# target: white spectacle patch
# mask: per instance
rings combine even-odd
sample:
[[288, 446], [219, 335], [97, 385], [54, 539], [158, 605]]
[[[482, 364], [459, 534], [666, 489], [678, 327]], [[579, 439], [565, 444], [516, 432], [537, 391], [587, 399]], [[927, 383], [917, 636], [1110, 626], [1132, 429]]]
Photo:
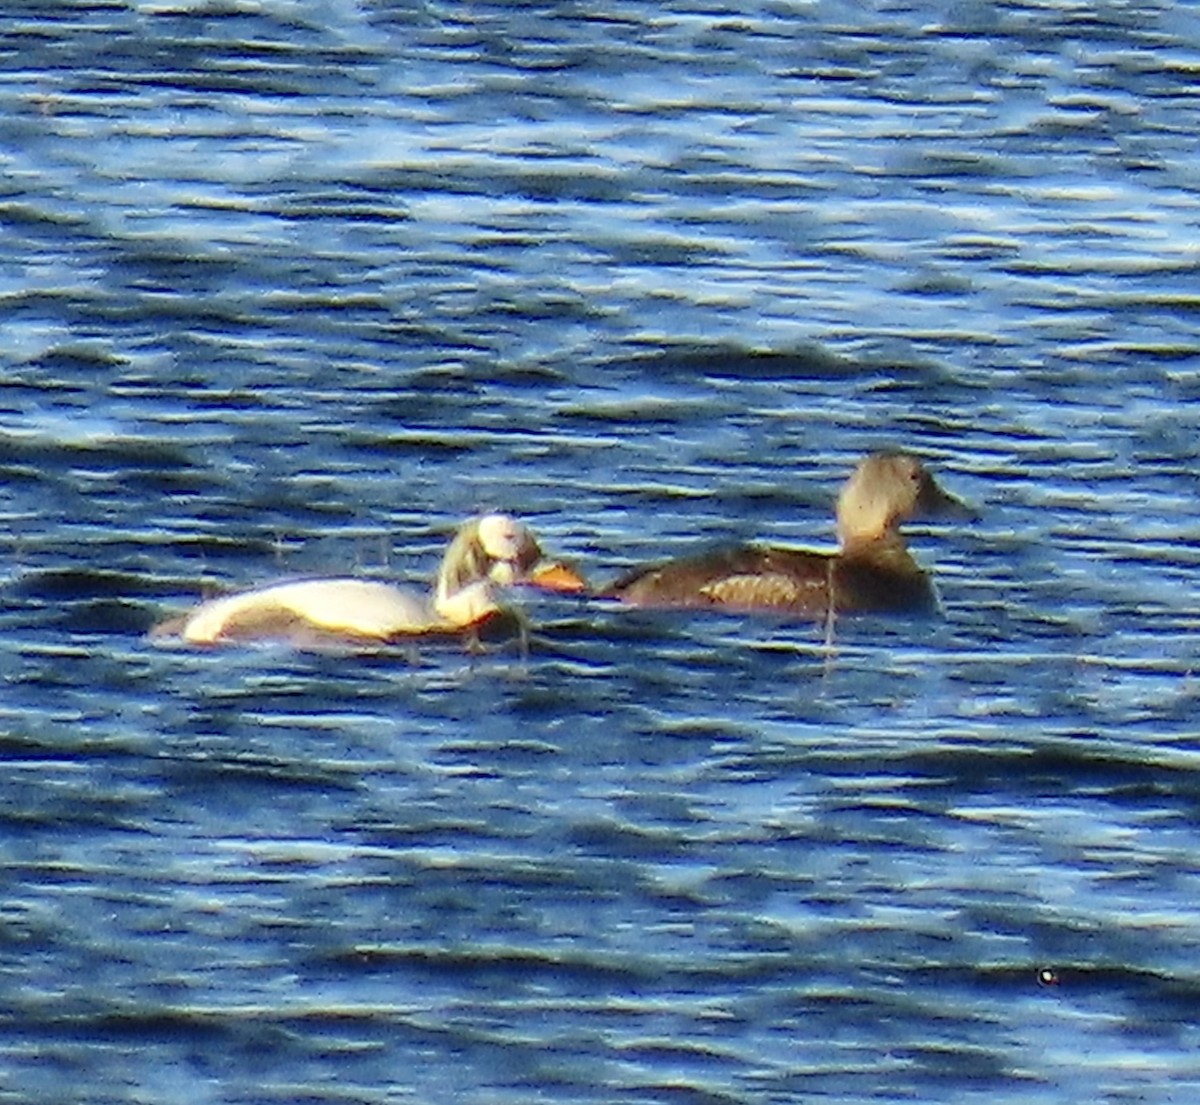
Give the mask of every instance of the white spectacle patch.
[[491, 514], [480, 518], [478, 525], [478, 533], [480, 544], [488, 557], [498, 561], [516, 561], [527, 540], [526, 528], [507, 514]]

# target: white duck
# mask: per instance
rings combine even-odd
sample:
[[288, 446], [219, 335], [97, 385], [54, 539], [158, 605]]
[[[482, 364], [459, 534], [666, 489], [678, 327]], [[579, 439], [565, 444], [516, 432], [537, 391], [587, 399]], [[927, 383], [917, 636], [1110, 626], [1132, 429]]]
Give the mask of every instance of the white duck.
[[468, 521], [458, 530], [442, 559], [433, 596], [428, 598], [388, 583], [354, 578], [336, 578], [283, 582], [206, 601], [187, 614], [160, 624], [151, 631], [152, 636], [178, 636], [193, 645], [255, 640], [382, 642], [424, 634], [453, 633], [471, 629], [502, 610], [498, 587], [524, 583], [555, 591], [582, 591], [584, 580], [562, 563], [545, 559], [533, 534], [521, 523], [505, 514], [490, 514]]

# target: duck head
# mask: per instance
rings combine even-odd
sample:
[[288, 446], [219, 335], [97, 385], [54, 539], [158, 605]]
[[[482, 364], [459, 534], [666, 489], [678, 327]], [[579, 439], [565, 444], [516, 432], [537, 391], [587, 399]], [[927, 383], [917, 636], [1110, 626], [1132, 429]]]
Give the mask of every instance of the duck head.
[[840, 493], [837, 505], [837, 532], [842, 549], [861, 547], [893, 538], [903, 522], [913, 519], [954, 518], [965, 520], [977, 519], [977, 513], [965, 503], [943, 490], [915, 456], [901, 452], [879, 452], [870, 455], [860, 462]]
[[584, 580], [565, 564], [545, 558], [530, 529], [510, 516], [497, 513], [471, 520], [461, 527], [447, 550], [439, 570], [435, 599], [438, 614], [459, 625], [470, 624], [500, 609], [496, 587], [527, 584], [551, 591], [578, 592], [585, 588]]

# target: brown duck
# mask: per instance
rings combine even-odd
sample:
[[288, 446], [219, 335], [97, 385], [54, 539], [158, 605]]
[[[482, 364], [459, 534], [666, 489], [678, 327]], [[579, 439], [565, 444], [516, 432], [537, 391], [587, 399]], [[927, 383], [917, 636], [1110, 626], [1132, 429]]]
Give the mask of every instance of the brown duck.
[[973, 519], [977, 515], [967, 505], [943, 490], [915, 457], [901, 452], [878, 452], [861, 461], [839, 494], [836, 515], [840, 547], [836, 553], [750, 544], [636, 568], [607, 587], [600, 595], [639, 607], [711, 607], [737, 611], [770, 611], [806, 616], [825, 616], [832, 612], [930, 612], [937, 609], [937, 595], [930, 580], [911, 555], [898, 528], [906, 520], [939, 517]]

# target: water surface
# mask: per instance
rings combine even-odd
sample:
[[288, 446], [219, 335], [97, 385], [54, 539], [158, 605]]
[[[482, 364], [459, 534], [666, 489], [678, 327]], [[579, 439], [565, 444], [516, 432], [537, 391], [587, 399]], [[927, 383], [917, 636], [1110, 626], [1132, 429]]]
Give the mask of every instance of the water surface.
[[[391, 1102], [1186, 1101], [1197, 1089], [1198, 998], [1197, 463], [1198, 21], [1193, 5], [945, 4], [207, 4], [35, 5], [0, 17], [0, 506], [5, 524], [0, 881], [0, 1099], [16, 1101]], [[512, 509], [599, 583], [640, 561], [740, 539], [829, 544], [835, 489], [863, 451], [910, 448], [984, 514], [978, 525], [916, 529], [915, 551], [937, 574], [945, 615], [931, 622], [841, 618], [828, 650], [823, 627], [761, 619], [621, 612], [596, 602], [526, 598], [533, 645], [471, 656], [449, 647], [329, 655], [268, 647], [195, 652], [147, 642], [145, 628], [206, 594], [288, 574], [353, 573], [423, 583], [458, 520], [479, 509]]]

